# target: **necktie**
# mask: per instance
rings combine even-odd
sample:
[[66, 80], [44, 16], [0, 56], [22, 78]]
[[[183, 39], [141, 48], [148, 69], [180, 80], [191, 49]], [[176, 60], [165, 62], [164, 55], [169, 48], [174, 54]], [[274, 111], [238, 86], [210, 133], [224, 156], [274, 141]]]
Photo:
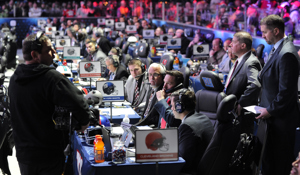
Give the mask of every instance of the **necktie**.
[[113, 71], [110, 75], [110, 79], [108, 80], [114, 80], [114, 75]]
[[139, 93], [138, 81], [136, 81], [136, 84], [134, 94], [134, 99], [133, 103], [134, 101], [133, 106], [137, 106], [138, 105]]
[[225, 87], [226, 89], [230, 81], [235, 70], [237, 65], [238, 65], [238, 61], [237, 59], [235, 63], [232, 71], [229, 79], [227, 79], [226, 85]]
[[273, 55], [275, 51], [275, 48], [273, 47], [268, 57], [268, 59], [266, 63], [268, 62]]
[[144, 114], [144, 117], [148, 117], [147, 116], [149, 112], [152, 100], [154, 96], [154, 90], [152, 90], [151, 95], [149, 99], [148, 105]]

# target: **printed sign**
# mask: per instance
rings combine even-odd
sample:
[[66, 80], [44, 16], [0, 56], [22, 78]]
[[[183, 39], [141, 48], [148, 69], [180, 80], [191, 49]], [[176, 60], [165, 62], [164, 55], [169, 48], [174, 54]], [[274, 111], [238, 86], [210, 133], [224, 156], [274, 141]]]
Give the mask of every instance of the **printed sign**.
[[125, 29], [125, 23], [123, 22], [116, 22], [115, 25], [116, 30], [121, 30]]
[[61, 50], [62, 51], [64, 47], [69, 46], [71, 46], [71, 40], [69, 39], [56, 39], [56, 48], [57, 50]]
[[103, 95], [103, 101], [108, 102], [120, 101], [124, 101], [124, 81], [122, 80], [112, 80], [108, 81], [97, 81], [96, 84], [96, 89], [102, 93]]
[[52, 32], [52, 37], [55, 38], [57, 36], [64, 36], [64, 31], [54, 31], [56, 32]]
[[209, 45], [207, 44], [202, 44], [200, 45], [193, 45], [193, 55], [196, 55], [202, 57], [208, 57], [209, 55]]
[[135, 25], [127, 25], [126, 28], [126, 32], [129, 33], [136, 33], [137, 30]]
[[169, 38], [167, 42], [167, 49], [180, 49], [181, 47], [181, 38]]
[[52, 33], [55, 32], [56, 32], [56, 27], [45, 27], [45, 34], [48, 35], [52, 36]]
[[42, 29], [44, 29], [44, 27], [47, 23], [46, 20], [44, 20], [38, 19], [37, 26], [41, 28]]
[[177, 161], [178, 159], [178, 132], [177, 128], [168, 128], [170, 129], [166, 129], [144, 130], [136, 130], [135, 136], [136, 140], [136, 162], [148, 162], [169, 161]]
[[160, 40], [159, 44], [162, 45], [167, 45], [168, 39], [171, 39], [172, 37], [172, 35], [162, 34], [164, 35], [160, 35], [160, 39], [159, 42]]
[[205, 86], [214, 88], [214, 86], [212, 82], [211, 78], [203, 77], [202, 78], [204, 82]]
[[114, 20], [112, 19], [107, 19], [109, 20], [105, 20], [105, 25], [108, 26], [114, 26]]
[[152, 29], [146, 29], [148, 30], [143, 30], [143, 38], [146, 39], [153, 39], [154, 37], [154, 30]]
[[80, 59], [80, 47], [71, 47], [67, 46], [63, 48], [63, 51], [64, 59]]
[[103, 25], [107, 24], [106, 23], [105, 20], [106, 22], [105, 18], [100, 18], [98, 19], [97, 20], [98, 24]]
[[100, 61], [82, 61], [80, 62], [79, 63], [80, 77], [83, 78], [88, 78], [86, 77], [92, 78], [90, 77], [97, 78], [101, 77], [101, 65]]

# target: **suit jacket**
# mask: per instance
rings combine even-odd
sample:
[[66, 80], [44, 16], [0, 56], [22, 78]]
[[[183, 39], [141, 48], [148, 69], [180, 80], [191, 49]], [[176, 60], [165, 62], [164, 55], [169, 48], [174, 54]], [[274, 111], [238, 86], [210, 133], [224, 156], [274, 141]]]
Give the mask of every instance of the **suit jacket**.
[[258, 103], [258, 98], [260, 93], [261, 85], [259, 81], [258, 80], [258, 74], [261, 69], [261, 66], [259, 61], [256, 56], [252, 55], [251, 51], [246, 54], [238, 65], [233, 73], [226, 90], [226, 94], [228, 95], [230, 94], [234, 94], [237, 98], [239, 104], [243, 107], [253, 105], [257, 105]]
[[212, 124], [208, 117], [206, 115], [192, 111], [192, 112], [187, 115], [185, 119], [181, 124], [178, 129], [178, 133], [179, 139], [178, 138], [179, 146], [179, 156], [184, 158], [186, 162], [184, 166], [181, 171], [181, 172], [185, 173], [189, 173], [196, 172], [197, 167], [206, 149], [209, 144], [212, 137], [213, 137], [214, 131]]
[[[148, 77], [146, 71], [145, 74], [139, 78], [139, 83], [140, 81], [142, 82], [139, 89], [139, 96], [138, 103], [137, 103], [140, 109], [144, 107], [147, 100], [147, 93], [151, 87], [149, 86], [148, 81]], [[125, 88], [125, 92], [126, 100], [131, 103], [135, 102], [134, 101], [134, 96], [136, 83], [136, 79], [134, 78], [130, 75], [127, 81], [126, 80]]]
[[110, 51], [112, 47], [111, 46], [109, 40], [105, 37], [103, 36], [99, 39], [101, 40], [97, 43], [101, 50], [102, 50], [107, 56]]
[[[293, 151], [295, 140], [295, 129], [299, 124], [299, 118], [300, 114], [298, 107], [299, 100], [298, 99], [298, 92], [297, 85], [299, 73], [300, 61], [297, 51], [292, 42], [285, 38], [278, 48], [275, 51], [260, 73], [259, 77], [262, 87], [261, 99], [260, 106], [265, 107], [271, 116], [271, 117], [265, 120], [268, 125], [268, 133], [265, 151], [263, 160], [267, 162], [267, 167], [273, 167], [266, 171], [266, 175], [273, 174], [289, 174], [291, 168], [291, 164], [294, 160]], [[259, 125], [260, 128], [263, 125]]]
[[[153, 126], [157, 127], [159, 119], [159, 114], [155, 108], [154, 107], [155, 104], [157, 103], [156, 92], [162, 90], [164, 83], [162, 83], [154, 92], [154, 96], [151, 102], [151, 104], [149, 104], [149, 101], [151, 95], [152, 89], [151, 87], [148, 89], [147, 96], [146, 104], [144, 109], [145, 109], [143, 113], [142, 114], [143, 119], [135, 125], [143, 126], [144, 125], [155, 125]], [[149, 105], [150, 105], [150, 111], [149, 111], [147, 116], [144, 119], [144, 114], [148, 106]]]
[[[117, 69], [116, 72], [116, 74], [113, 80], [122, 80], [126, 81], [128, 77], [129, 76], [126, 68], [124, 68], [126, 67], [120, 64]], [[110, 75], [111, 73], [107, 74], [105, 75], [107, 75], [106, 78], [108, 81], [110, 77]]]
[[211, 57], [208, 58], [208, 64], [212, 64], [216, 65], [214, 64], [219, 64], [222, 60], [223, 57], [226, 52], [223, 48], [217, 52]]

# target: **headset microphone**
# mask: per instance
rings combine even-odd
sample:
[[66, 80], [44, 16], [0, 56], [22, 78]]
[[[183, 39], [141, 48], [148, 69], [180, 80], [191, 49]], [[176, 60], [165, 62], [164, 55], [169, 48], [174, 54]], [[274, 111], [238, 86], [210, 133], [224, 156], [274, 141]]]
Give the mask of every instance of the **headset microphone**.
[[146, 73], [144, 72], [141, 74], [134, 77], [137, 78], [138, 78], [144, 75]]

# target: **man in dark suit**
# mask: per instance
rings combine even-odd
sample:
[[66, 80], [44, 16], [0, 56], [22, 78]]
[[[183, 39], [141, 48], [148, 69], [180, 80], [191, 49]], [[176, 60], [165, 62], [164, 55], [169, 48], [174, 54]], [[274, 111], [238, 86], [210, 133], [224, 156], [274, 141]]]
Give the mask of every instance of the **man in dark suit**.
[[108, 73], [106, 70], [106, 79], [109, 80], [122, 80], [126, 81], [129, 75], [126, 68], [121, 64], [119, 62], [119, 57], [116, 55], [109, 55], [105, 60], [106, 65], [108, 70]]
[[181, 46], [180, 50], [181, 54], [186, 54], [186, 51], [188, 46], [190, 42], [190, 40], [184, 35], [184, 31], [181, 29], [177, 29], [174, 37], [172, 38], [181, 38]]
[[187, 89], [181, 89], [171, 94], [171, 98], [172, 112], [175, 118], [180, 120], [181, 123], [178, 129], [179, 155], [181, 157], [183, 157], [186, 162], [181, 171], [181, 173], [195, 174], [198, 165], [206, 149], [209, 144], [214, 132], [214, 130], [211, 122], [207, 116], [203, 114], [195, 112], [196, 100], [194, 92]]
[[259, 81], [261, 82], [262, 88], [260, 106], [264, 107], [257, 119], [263, 119], [259, 127], [264, 127], [266, 123], [268, 127], [267, 138], [263, 158], [263, 163], [262, 167], [263, 175], [278, 175], [289, 174], [293, 160], [295, 160], [294, 154], [295, 132], [296, 127], [299, 126], [299, 118], [300, 114], [298, 107], [298, 92], [297, 85], [299, 73], [299, 65], [300, 61], [296, 50], [292, 42], [284, 35], [284, 22], [282, 18], [276, 15], [269, 15], [261, 20], [261, 28], [262, 36], [268, 44], [274, 45], [270, 54], [269, 59], [262, 70], [259, 74]]
[[209, 54], [210, 58], [209, 56], [207, 63], [208, 61], [208, 64], [213, 65], [217, 65], [221, 63], [223, 57], [226, 52], [223, 48], [223, 42], [221, 38], [215, 38], [212, 43], [212, 49]]
[[107, 55], [108, 55], [108, 54], [111, 49], [112, 48], [108, 39], [104, 36], [103, 35], [103, 30], [100, 28], [98, 28], [94, 30], [93, 33], [93, 37], [95, 38], [98, 45], [101, 50]]
[[258, 105], [258, 97], [260, 92], [261, 86], [257, 78], [258, 73], [261, 69], [260, 63], [256, 56], [253, 55], [251, 51], [252, 45], [252, 39], [251, 35], [247, 32], [237, 32], [234, 36], [230, 45], [233, 54], [239, 58], [235, 62], [230, 71], [228, 75], [228, 78], [225, 85], [225, 90], [224, 90], [227, 95], [234, 94], [237, 98], [238, 103], [237, 107], [237, 111], [241, 125], [241, 129], [242, 133], [253, 133], [254, 120], [255, 116], [252, 114], [244, 115], [245, 111], [241, 108], [252, 105]]
[[150, 87], [147, 93], [146, 103], [144, 112], [142, 115], [143, 119], [135, 125], [141, 125], [139, 126], [146, 125], [154, 125], [156, 128], [157, 124], [158, 126], [159, 114], [153, 106], [157, 103], [156, 92], [161, 90], [163, 87], [164, 83], [165, 69], [163, 66], [163, 65], [157, 63], [153, 63], [149, 66], [148, 73], [148, 80], [150, 84], [151, 88]]

